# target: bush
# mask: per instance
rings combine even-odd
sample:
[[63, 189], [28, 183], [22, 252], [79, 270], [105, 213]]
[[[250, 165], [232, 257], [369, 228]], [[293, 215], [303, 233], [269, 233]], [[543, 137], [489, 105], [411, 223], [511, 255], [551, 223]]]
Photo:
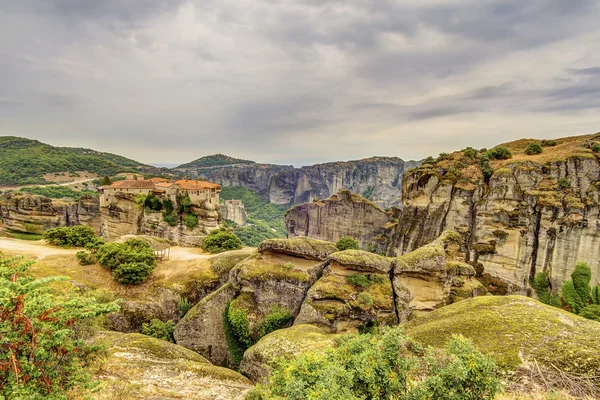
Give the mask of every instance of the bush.
[[545, 304], [551, 305], [556, 307], [560, 306], [560, 301], [558, 296], [551, 294], [549, 290], [550, 286], [550, 282], [548, 276], [546, 272], [542, 272], [540, 273], [536, 273], [531, 283], [531, 285], [534, 289], [540, 301]]
[[185, 317], [185, 316], [189, 310], [190, 310], [191, 306], [187, 298], [186, 299], [185, 297], [181, 299], [179, 303], [180, 317], [181, 318]]
[[96, 253], [96, 257], [99, 264], [113, 271], [113, 278], [120, 283], [133, 284], [139, 283], [146, 279], [155, 267], [155, 257], [152, 248], [148, 242], [140, 239], [130, 239], [122, 243], [107, 243], [99, 247]]
[[242, 245], [240, 239], [231, 232], [230, 232], [225, 229], [218, 229], [210, 232], [204, 239], [202, 244], [202, 248], [206, 251], [212, 253], [219, 253], [225, 251], [241, 249]]
[[163, 207], [163, 206], [160, 200], [152, 193], [150, 193], [146, 198], [144, 204], [144, 206], [148, 208], [153, 211], [160, 211]]
[[340, 238], [336, 243], [336, 248], [341, 251], [351, 249], [359, 250], [359, 246], [358, 241], [353, 238], [349, 236], [347, 236]]
[[173, 227], [178, 225], [179, 221], [179, 219], [177, 215], [165, 212], [164, 214], [163, 212], [163, 220], [169, 225]]
[[100, 304], [91, 296], [83, 297], [71, 292], [67, 297], [55, 297], [50, 294], [48, 288], [49, 283], [67, 279], [63, 277], [46, 277], [34, 280], [23, 276], [34, 262], [22, 262], [21, 258], [0, 259], [0, 371], [0, 396], [4, 399], [59, 399], [92, 397], [87, 391], [97, 388], [99, 383], [92, 381], [89, 362], [98, 351], [98, 347], [87, 344], [85, 339], [97, 317], [107, 313], [117, 311], [119, 307], [114, 303]]
[[233, 302], [229, 302], [226, 307], [223, 318], [224, 322], [224, 331], [228, 347], [232, 362], [237, 369], [243, 357], [244, 353], [253, 343], [250, 334], [246, 311], [235, 307]]
[[143, 282], [152, 272], [155, 267], [142, 262], [123, 263], [113, 270], [113, 279], [118, 282], [124, 284], [137, 284]]
[[435, 159], [431, 156], [430, 156], [426, 158], [425, 158], [422, 163], [425, 164], [433, 164], [435, 163]]
[[568, 189], [570, 186], [570, 181], [565, 177], [561, 178], [557, 181], [559, 188], [564, 189]]
[[591, 148], [591, 150], [595, 153], [600, 153], [600, 145], [598, 144], [593, 144]]
[[183, 219], [185, 226], [191, 229], [195, 228], [198, 224], [198, 219], [196, 215], [194, 214], [186, 214]]
[[486, 155], [491, 159], [501, 160], [510, 159], [512, 156], [511, 152], [506, 148], [502, 146], [498, 146], [486, 152]]
[[94, 243], [97, 239], [94, 230], [90, 227], [86, 225], [80, 225], [72, 227], [65, 227], [55, 228], [48, 230], [43, 234], [43, 238], [46, 239], [49, 244], [63, 247], [67, 246], [80, 247], [84, 247], [89, 243]]
[[141, 333], [159, 339], [174, 343], [174, 339], [173, 334], [175, 326], [173, 322], [171, 321], [164, 322], [158, 319], [153, 319], [148, 323], [143, 323]]
[[599, 304], [600, 306], [600, 285], [595, 285], [591, 290], [591, 299], [593, 304]]
[[440, 153], [437, 159], [438, 163], [440, 161], [448, 160], [452, 159], [452, 156], [448, 153], [443, 152], [441, 153]]
[[260, 338], [272, 332], [285, 327], [292, 319], [291, 313], [287, 310], [276, 305], [271, 308], [270, 313], [266, 316], [262, 325], [260, 333]]
[[486, 181], [489, 181], [494, 172], [493, 168], [491, 166], [489, 161], [489, 157], [486, 155], [482, 155], [479, 160], [479, 166], [483, 176]]
[[169, 199], [165, 199], [162, 203], [165, 210], [167, 214], [172, 214], [174, 210], [173, 202]]
[[475, 149], [471, 147], [468, 147], [463, 150], [463, 155], [473, 160], [477, 157], [478, 153], [479, 152]]
[[528, 155], [532, 155], [541, 154], [543, 150], [541, 145], [538, 143], [533, 142], [528, 144], [525, 150], [525, 153]]
[[361, 287], [368, 287], [374, 284], [382, 284], [386, 282], [386, 278], [384, 276], [373, 274], [353, 274], [346, 277], [346, 282], [354, 286]]
[[592, 305], [588, 305], [582, 309], [579, 315], [587, 319], [594, 320], [600, 322], [600, 305], [596, 304], [590, 304]]
[[541, 142], [541, 146], [544, 147], [553, 147], [557, 145], [557, 141], [555, 140], [542, 140]]
[[142, 208], [145, 206], [147, 195], [141, 194], [137, 194], [136, 197], [135, 201], [136, 205]]
[[574, 288], [578, 295], [581, 301], [584, 305], [589, 303], [590, 297], [590, 290], [591, 290], [589, 285], [591, 280], [591, 268], [585, 263], [581, 262], [577, 263], [574, 271], [571, 276], [573, 283]]
[[366, 292], [362, 292], [360, 293], [359, 293], [356, 300], [358, 305], [361, 309], [367, 309], [373, 306], [374, 303], [372, 298], [370, 294]]
[[346, 336], [338, 340], [338, 347], [324, 352], [305, 352], [291, 360], [282, 362], [273, 370], [267, 384], [256, 389], [246, 398], [268, 400], [286, 398], [291, 400], [312, 399], [350, 400], [367, 399], [393, 400], [436, 399], [469, 400], [492, 399], [501, 389], [499, 374], [493, 360], [479, 353], [468, 340], [461, 336], [454, 336], [444, 350], [423, 349], [421, 345], [404, 336], [399, 328], [383, 328], [366, 334]]
[[87, 265], [91, 265], [95, 263], [96, 261], [93, 255], [85, 251], [80, 251], [76, 253], [76, 256], [78, 260], [80, 265], [84, 266]]

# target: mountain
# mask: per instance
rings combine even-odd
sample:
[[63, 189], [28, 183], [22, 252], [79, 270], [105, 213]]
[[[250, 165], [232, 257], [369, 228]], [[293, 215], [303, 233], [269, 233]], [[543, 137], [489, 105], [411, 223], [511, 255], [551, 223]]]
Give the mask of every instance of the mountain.
[[375, 157], [353, 161], [334, 162], [296, 168], [291, 166], [255, 163], [251, 161], [234, 159], [223, 155], [216, 155], [202, 158], [193, 162], [180, 166], [176, 170], [222, 184], [224, 186], [241, 186], [264, 195], [273, 204], [297, 204], [326, 198], [345, 188], [359, 194], [386, 208], [400, 203], [402, 177], [405, 169], [418, 166], [420, 162], [410, 161], [406, 162], [398, 157]]
[[524, 139], [500, 145], [490, 150], [469, 148], [425, 160], [422, 165], [404, 172], [402, 187], [402, 207], [389, 213], [390, 222], [382, 232], [373, 221], [385, 218], [383, 212], [378, 213], [372, 207], [364, 210], [351, 203], [339, 205], [340, 201], [326, 201], [296, 207], [288, 212], [286, 219], [290, 234], [305, 234], [318, 239], [335, 240], [342, 234], [361, 233], [361, 243], [365, 243], [369, 234], [374, 242], [385, 244], [387, 256], [400, 256], [431, 242], [446, 230], [459, 231], [464, 239], [463, 250], [469, 263], [474, 266], [481, 281], [495, 294], [525, 294], [530, 290], [529, 281], [539, 272], [546, 272], [555, 292], [569, 279], [577, 262], [586, 262], [592, 268], [592, 284], [600, 283], [600, 248], [598, 244], [600, 221], [600, 134], [589, 135], [550, 140]]
[[1, 136], [0, 141], [0, 185], [47, 184], [44, 174], [59, 173], [74, 173], [78, 171], [85, 171], [102, 175], [113, 175], [120, 172], [131, 171], [145, 173], [154, 173], [158, 174], [168, 172], [170, 170], [157, 168], [117, 155], [84, 148], [56, 147], [34, 140], [11, 136]]

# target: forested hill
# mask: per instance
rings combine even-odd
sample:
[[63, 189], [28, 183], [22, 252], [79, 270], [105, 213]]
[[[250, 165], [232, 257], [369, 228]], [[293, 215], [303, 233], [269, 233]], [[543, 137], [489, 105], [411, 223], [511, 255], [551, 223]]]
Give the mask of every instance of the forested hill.
[[78, 171], [85, 171], [102, 175], [113, 175], [120, 172], [132, 171], [146, 173], [161, 173], [169, 170], [154, 167], [120, 156], [88, 149], [78, 148], [56, 147], [33, 140], [11, 136], [0, 136], [0, 185], [42, 184], [47, 183], [43, 176], [49, 173], [72, 173]]

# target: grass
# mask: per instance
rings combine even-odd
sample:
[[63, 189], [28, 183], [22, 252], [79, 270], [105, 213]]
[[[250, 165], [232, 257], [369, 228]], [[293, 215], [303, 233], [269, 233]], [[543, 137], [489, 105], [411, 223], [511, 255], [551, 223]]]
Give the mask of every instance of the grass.
[[9, 237], [22, 240], [33, 241], [38, 241], [43, 239], [43, 237], [41, 234], [31, 233], [20, 232], [16, 231], [8, 230], [6, 232]]

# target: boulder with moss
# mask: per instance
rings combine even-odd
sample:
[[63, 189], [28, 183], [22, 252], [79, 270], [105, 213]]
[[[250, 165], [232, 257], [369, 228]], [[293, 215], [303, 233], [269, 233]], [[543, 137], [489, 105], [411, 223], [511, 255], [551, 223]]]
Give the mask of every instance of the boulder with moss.
[[273, 366], [280, 360], [289, 359], [303, 352], [310, 351], [321, 351], [333, 347], [335, 339], [338, 335], [328, 333], [327, 331], [312, 325], [297, 325], [295, 326], [278, 330], [263, 337], [258, 343], [247, 349], [240, 365], [240, 372], [251, 379], [255, 382], [261, 382], [267, 379]]
[[220, 283], [222, 284], [226, 283], [229, 278], [229, 273], [237, 264], [251, 256], [255, 251], [251, 249], [243, 249], [239, 250], [236, 250], [220, 253], [210, 259], [211, 267], [213, 271], [219, 278]]
[[[448, 231], [431, 243], [395, 259], [394, 260], [394, 275], [393, 282], [397, 296], [397, 307], [405, 311], [401, 315], [403, 321], [409, 317], [410, 310], [418, 311], [429, 311], [466, 298], [488, 294], [483, 286], [475, 277], [475, 269], [464, 261], [464, 254], [460, 251], [464, 241], [458, 232]], [[406, 291], [410, 293], [409, 309], [406, 308], [406, 295], [400, 295]]]
[[450, 339], [453, 334], [461, 334], [470, 339], [479, 350], [495, 358], [497, 363], [504, 368], [513, 369], [520, 367], [534, 367], [536, 362], [548, 369], [558, 368], [562, 371], [577, 375], [600, 376], [600, 323], [582, 318], [566, 311], [542, 304], [536, 300], [521, 296], [484, 296], [465, 300], [439, 309], [410, 321], [406, 326], [406, 333], [424, 344], [440, 347]]
[[310, 288], [294, 324], [314, 324], [333, 332], [355, 331], [374, 325], [390, 325], [397, 324], [398, 320], [395, 308], [393, 288], [388, 274], [392, 266], [392, 260], [378, 255], [358, 250], [347, 250], [331, 254], [328, 259], [328, 265], [322, 277]]
[[287, 239], [268, 239], [263, 241], [259, 246], [258, 251], [262, 253], [271, 252], [290, 255], [292, 256], [315, 260], [325, 261], [330, 254], [338, 251], [333, 243], [322, 240], [315, 239], [303, 236]]
[[190, 349], [200, 354], [208, 359], [212, 362], [219, 365], [231, 365], [231, 360], [225, 332], [224, 321], [224, 315], [228, 303], [236, 297], [237, 291], [231, 283], [227, 283], [204, 298], [197, 304], [189, 310], [185, 317], [180, 320], [175, 327], [174, 336], [177, 344]]
[[100, 367], [95, 377], [102, 382], [101, 389], [94, 397], [100, 400], [122, 398], [133, 399], [179, 399], [208, 400], [221, 399], [242, 400], [253, 385], [249, 380], [237, 372], [211, 364], [208, 360], [196, 353], [181, 346], [140, 334], [127, 334], [112, 332], [101, 332], [93, 341], [106, 347], [106, 353], [100, 361]]

